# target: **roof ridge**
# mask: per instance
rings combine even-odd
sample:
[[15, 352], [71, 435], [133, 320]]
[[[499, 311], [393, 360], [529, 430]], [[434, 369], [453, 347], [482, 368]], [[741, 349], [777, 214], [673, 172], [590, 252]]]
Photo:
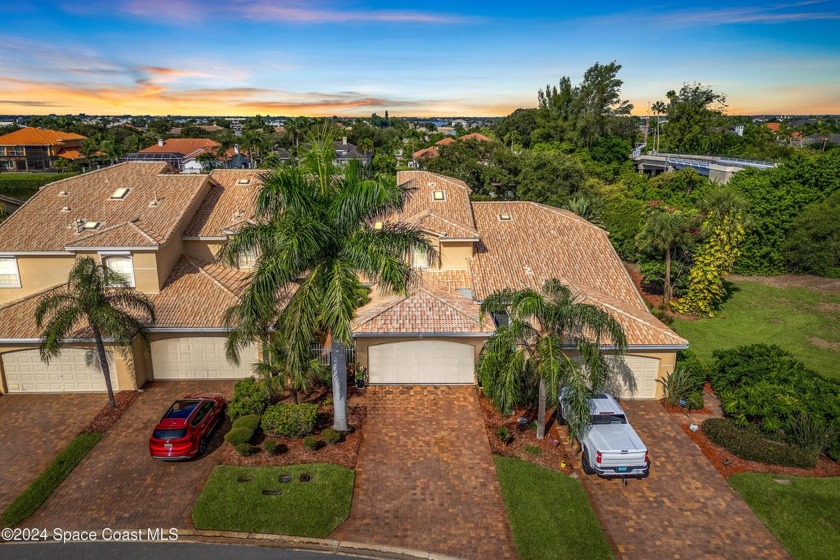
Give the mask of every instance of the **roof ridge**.
[[151, 235], [152, 230], [143, 226], [141, 226], [133, 221], [129, 221], [128, 224], [138, 230], [140, 234], [147, 238], [150, 241], [157, 244], [161, 243]]
[[[182, 259], [201, 274], [206, 276], [220, 288], [235, 298], [239, 296], [228, 288], [201, 266], [196, 263], [198, 260], [191, 256], [183, 255]], [[211, 261], [202, 261], [206, 264], [216, 264]]]
[[[605, 307], [612, 309], [616, 312], [645, 325], [658, 330], [664, 334], [677, 339], [685, 341], [686, 340], [662, 323], [660, 323], [660, 326], [622, 309], [597, 297], [593, 297], [591, 294], [585, 293], [586, 298], [590, 299]], [[651, 317], [655, 318], [651, 313]]]
[[29, 300], [36, 297], [43, 295], [48, 292], [56, 289], [68, 283], [66, 281], [62, 282], [62, 283], [48, 287], [32, 293], [28, 294], [2, 304], [0, 304], [0, 310], [4, 310]]
[[[433, 298], [437, 300], [456, 311], [458, 313], [467, 318], [472, 320], [473, 318], [469, 316], [466, 312], [460, 309], [439, 295], [434, 293], [427, 288], [423, 282], [417, 289], [424, 292]], [[474, 302], [465, 298], [462, 298], [467, 302], [472, 304]], [[481, 320], [478, 321], [479, 326], [481, 326]], [[433, 284], [438, 282], [432, 281]], [[457, 295], [452, 297], [458, 297]]]
[[[360, 326], [365, 324], [373, 320], [394, 307], [400, 303], [407, 300], [411, 296], [407, 295], [398, 294], [389, 297], [395, 297], [395, 300], [375, 313], [371, 315], [365, 319], [355, 324], [355, 326]], [[354, 320], [359, 318], [357, 316]]]
[[427, 216], [432, 216], [458, 228], [470, 231], [474, 231], [478, 236], [478, 231], [474, 228], [464, 226], [456, 223], [444, 217], [430, 209], [429, 208]]
[[93, 231], [86, 235], [79, 237], [72, 243], [69, 243], [65, 246], [70, 247], [79, 246], [76, 243], [90, 239], [111, 231], [118, 229], [127, 225], [131, 222], [126, 221], [124, 222], [119, 222], [113, 225], [104, 228], [98, 231]]

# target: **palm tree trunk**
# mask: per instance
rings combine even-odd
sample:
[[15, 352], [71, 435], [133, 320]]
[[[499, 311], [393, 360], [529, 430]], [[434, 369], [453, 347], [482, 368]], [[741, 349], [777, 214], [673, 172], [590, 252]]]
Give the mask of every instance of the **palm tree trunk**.
[[334, 339], [331, 341], [331, 359], [333, 396], [334, 408], [334, 420], [333, 429], [337, 431], [348, 431], [347, 414], [347, 375], [346, 354], [344, 346]]
[[669, 246], [666, 250], [665, 257], [666, 267], [664, 283], [664, 295], [663, 300], [666, 305], [670, 302], [671, 296], [671, 250]]
[[101, 369], [105, 377], [105, 381], [110, 408], [116, 408], [116, 404], [110, 377], [110, 368], [108, 362], [103, 340], [100, 332], [97, 328], [92, 326], [96, 347]]
[[537, 439], [544, 439], [545, 435], [546, 396], [546, 386], [545, 379], [541, 377], [539, 383], [539, 396], [537, 420]]

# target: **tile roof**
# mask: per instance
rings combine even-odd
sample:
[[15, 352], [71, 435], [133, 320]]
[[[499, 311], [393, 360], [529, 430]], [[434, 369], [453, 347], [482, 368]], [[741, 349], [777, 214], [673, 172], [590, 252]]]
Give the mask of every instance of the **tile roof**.
[[221, 144], [211, 139], [203, 138], [196, 139], [192, 138], [172, 138], [164, 141], [162, 146], [157, 143], [141, 150], [140, 153], [179, 153], [188, 156], [200, 151], [214, 151], [219, 148]]
[[476, 132], [462, 136], [458, 140], [473, 140], [483, 142], [488, 142], [493, 141], [488, 137]]
[[[210, 175], [214, 182], [206, 196], [184, 231], [184, 237], [202, 237], [225, 238], [224, 229], [232, 227], [254, 217], [254, 212], [256, 195], [262, 184], [262, 176], [264, 172], [260, 170], [214, 170]], [[251, 182], [246, 185], [239, 185], [238, 180], [247, 179]]]
[[78, 159], [84, 157], [81, 153], [78, 148], [62, 148], [57, 154], [57, 156], [65, 159], [72, 160]]
[[[206, 175], [172, 174], [165, 163], [128, 162], [51, 183], [43, 187], [19, 209], [0, 225], [0, 251], [19, 252], [47, 252], [62, 251], [68, 246], [90, 246], [95, 241], [97, 246], [118, 247], [137, 242], [143, 247], [165, 244], [187, 218], [185, 214], [196, 198], [204, 195], [211, 181]], [[76, 224], [76, 220], [99, 221], [99, 227], [92, 231], [80, 231]], [[117, 188], [129, 188], [127, 195], [121, 200], [111, 200], [110, 196]], [[156, 197], [159, 202], [154, 206], [149, 205]]]
[[425, 148], [415, 151], [412, 155], [413, 159], [417, 160], [428, 157], [433, 158], [439, 156], [439, 149], [435, 146]]
[[0, 137], [0, 145], [11, 145], [15, 146], [20, 145], [46, 145], [50, 146], [59, 145], [63, 145], [66, 140], [83, 140], [87, 137], [74, 133], [31, 127], [25, 127], [1, 136]]
[[451, 137], [446, 137], [442, 139], [435, 143], [436, 146], [445, 146], [453, 143], [457, 140]]
[[[0, 339], [39, 339], [41, 333], [35, 322], [35, 311], [39, 301], [42, 297], [59, 289], [59, 287], [54, 287], [31, 295], [25, 298], [10, 302], [0, 307]], [[73, 338], [77, 338], [74, 333]]]
[[424, 276], [418, 284], [412, 288], [408, 296], [384, 296], [376, 292], [370, 302], [358, 311], [353, 326], [354, 335], [377, 334], [449, 334], [454, 333], [484, 335], [492, 334], [494, 328], [489, 318], [479, 320], [479, 305], [470, 299]]
[[[607, 232], [570, 212], [530, 202], [477, 202], [471, 204], [481, 238], [470, 264], [474, 298], [479, 302], [492, 292], [502, 289], [540, 289], [547, 280], [555, 278], [578, 293], [581, 297], [607, 310], [626, 327], [629, 344], [638, 345], [662, 345], [687, 344], [684, 340], [651, 315], [618, 256], [609, 241]], [[509, 221], [499, 220], [500, 214], [508, 214], [513, 218]]]
[[[391, 219], [416, 224], [423, 229], [444, 237], [455, 239], [473, 239], [478, 237], [469, 198], [471, 190], [463, 181], [424, 171], [398, 171], [397, 180], [399, 184], [409, 184], [413, 189], [401, 213]], [[437, 201], [433, 199], [433, 191], [443, 191], [445, 200]]]

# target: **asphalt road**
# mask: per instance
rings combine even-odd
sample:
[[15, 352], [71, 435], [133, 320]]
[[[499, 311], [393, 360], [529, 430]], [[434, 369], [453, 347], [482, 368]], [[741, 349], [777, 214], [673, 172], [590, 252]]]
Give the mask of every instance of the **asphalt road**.
[[181, 543], [119, 543], [95, 542], [93, 543], [42, 543], [20, 544], [10, 543], [0, 544], [0, 560], [149, 560], [161, 558], [199, 558], [203, 560], [350, 560], [359, 558], [349, 556], [307, 551], [297, 551], [283, 548], [217, 544]]

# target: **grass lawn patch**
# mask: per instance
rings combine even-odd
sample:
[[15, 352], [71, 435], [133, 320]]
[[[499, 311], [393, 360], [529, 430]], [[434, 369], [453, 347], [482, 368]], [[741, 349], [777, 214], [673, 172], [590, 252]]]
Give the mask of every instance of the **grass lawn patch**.
[[840, 379], [840, 295], [828, 295], [805, 287], [779, 288], [748, 281], [741, 281], [729, 284], [733, 295], [724, 303], [717, 317], [694, 320], [675, 320], [671, 326], [690, 342], [690, 348], [705, 362], [711, 361], [713, 350], [757, 343], [777, 344], [792, 353], [809, 367], [829, 378]]
[[[355, 475], [353, 470], [335, 464], [307, 464], [277, 467], [252, 467], [216, 466], [192, 511], [193, 522], [198, 529], [265, 533], [324, 538], [348, 518], [350, 512]], [[311, 474], [310, 482], [300, 482], [300, 474]], [[291, 475], [291, 482], [282, 483], [279, 478], [284, 475]], [[279, 491], [279, 495], [265, 495], [275, 491]]]
[[[840, 478], [808, 478], [756, 473], [742, 473], [730, 477], [728, 481], [747, 503], [752, 510], [763, 522], [795, 559], [802, 560], [836, 558], [840, 547]], [[784, 485], [775, 480], [790, 481]]]
[[58, 456], [38, 477], [31, 485], [12, 502], [3, 514], [3, 527], [13, 527], [32, 515], [47, 499], [52, 493], [73, 470], [102, 437], [101, 433], [82, 433], [72, 440]]
[[523, 560], [545, 560], [561, 558], [590, 559], [609, 559], [613, 557], [602, 529], [596, 518], [585, 493], [579, 481], [564, 474], [512, 457], [495, 456], [496, 469], [504, 499], [517, 551]]

